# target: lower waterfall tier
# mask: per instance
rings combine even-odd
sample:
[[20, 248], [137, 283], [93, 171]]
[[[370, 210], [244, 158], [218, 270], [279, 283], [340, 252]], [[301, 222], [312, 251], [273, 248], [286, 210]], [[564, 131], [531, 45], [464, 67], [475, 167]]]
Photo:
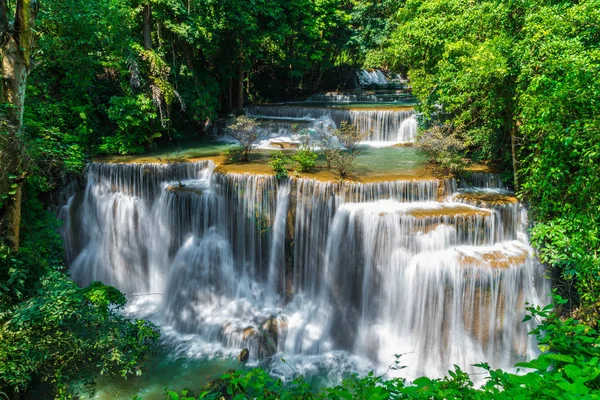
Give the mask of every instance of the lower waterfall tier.
[[410, 366], [400, 372], [408, 377], [442, 375], [456, 363], [468, 371], [470, 365], [485, 361], [494, 367], [508, 367], [535, 354], [536, 345], [522, 322], [525, 302], [541, 304], [549, 288], [542, 268], [534, 258], [526, 237], [527, 212], [502, 189], [456, 189], [457, 184], [427, 180], [397, 181], [365, 184], [323, 182], [307, 179], [276, 180], [273, 176], [215, 173], [212, 162], [174, 164], [90, 164], [85, 189], [71, 197], [61, 211], [67, 256], [74, 279], [84, 286], [97, 279], [134, 296], [129, 311], [156, 321], [180, 350], [189, 355], [233, 354], [248, 346], [252, 358], [266, 358], [278, 352], [299, 362], [340, 352], [370, 362], [375, 368], [390, 365], [395, 354], [406, 353], [401, 362]]

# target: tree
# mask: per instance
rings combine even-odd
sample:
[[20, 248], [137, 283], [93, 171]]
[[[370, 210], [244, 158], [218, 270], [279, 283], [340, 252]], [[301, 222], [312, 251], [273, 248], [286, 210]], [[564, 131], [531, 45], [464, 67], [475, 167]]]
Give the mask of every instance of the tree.
[[22, 132], [27, 78], [34, 65], [31, 58], [34, 42], [34, 33], [33, 29], [38, 9], [37, 0], [17, 0], [14, 5], [4, 0], [0, 0], [0, 57], [1, 61], [0, 74], [0, 162], [2, 166], [0, 172], [0, 227], [0, 234], [13, 250], [18, 250], [20, 241], [22, 186], [27, 174], [27, 166], [24, 159], [24, 153]]
[[600, 244], [600, 197], [597, 189], [600, 184], [600, 146], [599, 137], [600, 51], [600, 0], [550, 2], [490, 0], [467, 3], [456, 0], [408, 0], [398, 11], [395, 30], [388, 42], [388, 58], [397, 60], [396, 67], [407, 66], [414, 94], [419, 98], [423, 124], [429, 127], [422, 139], [435, 145], [427, 148], [440, 161], [447, 164], [464, 157], [494, 164], [502, 169], [505, 180], [512, 183], [520, 197], [528, 202], [533, 220], [532, 242], [539, 251], [541, 260], [558, 269], [563, 277], [558, 285], [580, 310], [577, 315], [596, 326], [600, 310], [597, 300], [600, 295], [598, 280]]
[[418, 135], [417, 140], [418, 145], [429, 154], [430, 154], [439, 166], [443, 175], [449, 175], [461, 172], [466, 166], [463, 158], [466, 147], [464, 138], [461, 134], [461, 130], [447, 125], [436, 125], [428, 129]]
[[400, 9], [397, 16], [397, 28], [390, 39], [388, 52], [391, 59], [396, 60], [395, 68], [408, 67], [413, 92], [420, 101], [419, 109], [426, 123], [444, 125], [446, 130], [460, 129], [460, 135], [465, 145], [463, 156], [468, 155], [476, 161], [493, 160], [500, 161], [505, 170], [511, 170], [516, 153], [505, 150], [510, 147], [512, 137], [519, 134], [515, 130], [517, 115], [515, 100], [520, 66], [515, 54], [524, 21], [520, 3], [491, 0], [472, 4], [454, 0], [429, 0], [425, 1], [409, 0]]
[[335, 140], [327, 139], [324, 142], [324, 151], [326, 158], [328, 168], [336, 170], [341, 179], [347, 178], [352, 168], [353, 162], [360, 153], [359, 143], [370, 135], [368, 132], [361, 132], [350, 123], [344, 121], [339, 128], [333, 131], [331, 136]]
[[258, 142], [259, 136], [259, 126], [257, 120], [243, 115], [237, 117], [231, 121], [227, 128], [227, 134], [238, 141], [241, 147], [242, 155], [242, 161], [249, 161], [249, 155], [252, 151], [254, 145]]

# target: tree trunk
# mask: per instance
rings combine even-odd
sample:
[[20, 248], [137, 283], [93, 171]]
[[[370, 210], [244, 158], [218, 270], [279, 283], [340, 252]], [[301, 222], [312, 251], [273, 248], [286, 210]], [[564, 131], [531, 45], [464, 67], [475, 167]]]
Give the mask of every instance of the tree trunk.
[[318, 91], [320, 87], [321, 82], [324, 71], [322, 67], [320, 67], [319, 73], [314, 87], [313, 90], [314, 91]]
[[237, 113], [241, 114], [243, 110], [244, 104], [244, 73], [243, 58], [240, 59], [240, 60], [238, 72], [238, 90]]
[[143, 17], [143, 26], [144, 48], [146, 50], [152, 50], [152, 38], [151, 34], [152, 30], [152, 16], [151, 7], [149, 3], [144, 6], [142, 11]]
[[36, 12], [35, 2], [30, 0], [17, 0], [16, 7], [14, 25], [10, 28], [6, 0], [0, 0], [0, 35], [3, 39], [0, 49], [1, 72], [0, 81], [0, 106], [2, 110], [0, 117], [0, 129], [4, 131], [3, 140], [0, 144], [0, 194], [8, 194], [7, 198], [1, 203], [0, 212], [0, 234], [11, 248], [17, 252], [20, 242], [21, 203], [22, 197], [22, 186], [26, 173], [26, 168], [23, 164], [24, 153], [22, 136], [23, 115], [27, 75], [31, 67], [30, 58], [34, 36], [32, 28], [35, 20]]

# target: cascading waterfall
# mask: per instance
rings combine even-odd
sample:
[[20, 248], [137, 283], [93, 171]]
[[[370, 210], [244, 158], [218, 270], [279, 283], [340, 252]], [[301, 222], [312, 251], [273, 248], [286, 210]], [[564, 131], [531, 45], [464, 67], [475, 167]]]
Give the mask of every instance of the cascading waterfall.
[[363, 86], [380, 85], [384, 85], [388, 83], [388, 79], [385, 76], [381, 71], [376, 69], [377, 70], [362, 70], [358, 72], [359, 83]]
[[307, 99], [307, 102], [312, 103], [317, 103], [321, 102], [332, 103], [330, 102], [339, 103], [364, 102], [368, 103], [373, 102], [373, 103], [382, 102], [394, 102], [413, 101], [412, 96], [404, 93], [393, 93], [356, 94], [348, 93], [330, 93], [314, 94]]
[[456, 183], [433, 180], [413, 180], [370, 183], [336, 183], [305, 179], [276, 180], [273, 176], [216, 173], [212, 162], [171, 164], [89, 164], [85, 189], [69, 198], [60, 213], [65, 220], [63, 232], [72, 275], [82, 286], [98, 279], [133, 296], [129, 310], [137, 316], [150, 317], [163, 327], [164, 338], [187, 356], [233, 354], [248, 346], [252, 358], [273, 354], [265, 350], [264, 333], [276, 325], [278, 350], [298, 364], [311, 363], [317, 365], [330, 354], [356, 356], [372, 368], [385, 368], [397, 353], [407, 353], [401, 361], [409, 367], [400, 371], [407, 377], [442, 375], [456, 363], [469, 372], [470, 365], [484, 361], [495, 367], [510, 367], [514, 362], [534, 356], [536, 345], [526, 334], [529, 326], [521, 323], [525, 301], [540, 304], [549, 288], [526, 240], [527, 214], [509, 192], [492, 188], [456, 188]]
[[477, 188], [494, 188], [503, 189], [507, 186], [503, 182], [499, 174], [483, 172], [471, 172], [466, 175], [465, 179], [461, 181], [461, 187], [466, 188], [472, 187]]
[[[413, 97], [397, 90], [378, 90], [372, 93], [329, 93], [312, 95], [303, 103], [284, 103], [276, 105], [258, 105], [246, 107], [246, 114], [260, 120], [261, 136], [258, 147], [265, 149], [282, 149], [296, 147], [307, 144], [312, 147], [321, 147], [323, 140], [328, 141], [332, 130], [339, 128], [342, 122], [348, 122], [367, 137], [363, 139], [367, 144], [378, 146], [401, 143], [413, 143], [417, 133], [417, 121], [415, 117]], [[388, 80], [380, 70], [358, 72], [362, 85], [388, 85]], [[339, 108], [342, 103], [363, 102], [352, 108]], [[323, 102], [334, 103], [327, 105]]]
[[328, 117], [333, 121], [336, 127], [340, 126], [343, 121], [348, 121], [361, 133], [368, 134], [367, 141], [378, 142], [406, 143], [414, 141], [417, 131], [417, 123], [414, 117], [414, 109], [348, 109], [320, 108], [289, 106], [248, 106], [247, 111], [248, 115], [256, 118], [274, 120], [295, 120], [299, 122], [312, 122]]
[[[527, 248], [519, 242], [494, 242], [494, 213], [471, 206], [465, 208], [451, 203], [401, 203], [387, 200], [374, 203], [351, 203], [340, 208], [333, 222], [333, 232], [327, 244], [327, 279], [321, 294], [338, 307], [332, 314], [336, 326], [358, 326], [357, 330], [340, 332], [340, 339], [356, 353], [365, 356], [374, 355], [383, 365], [394, 360], [388, 349], [395, 348], [400, 353], [407, 353], [406, 363], [432, 375], [441, 375], [449, 368], [445, 360], [456, 360], [459, 365], [468, 365], [481, 360], [499, 360], [502, 366], [516, 360], [510, 355], [532, 356], [534, 347], [527, 339], [527, 327], [519, 323], [523, 316], [517, 311], [525, 299], [536, 299], [536, 290], [533, 284], [531, 262]], [[338, 299], [353, 299], [353, 302], [340, 304]]]

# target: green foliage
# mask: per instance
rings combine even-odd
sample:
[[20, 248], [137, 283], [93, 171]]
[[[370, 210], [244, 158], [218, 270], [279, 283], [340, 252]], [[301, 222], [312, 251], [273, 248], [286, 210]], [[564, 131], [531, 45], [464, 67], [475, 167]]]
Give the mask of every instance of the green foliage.
[[513, 99], [515, 94], [517, 77], [513, 54], [517, 35], [511, 21], [513, 10], [509, 4], [501, 1], [485, 1], [472, 4], [459, 1], [443, 1], [439, 0], [419, 1], [406, 1], [398, 14], [398, 29], [393, 33], [388, 51], [398, 61], [408, 67], [413, 91], [420, 101], [419, 108], [427, 123], [440, 125], [460, 131], [459, 139], [465, 144], [464, 149], [456, 149], [456, 159], [470, 154], [479, 159], [501, 159], [510, 168], [510, 152], [505, 151], [515, 120]]
[[519, 90], [519, 105], [523, 136], [519, 177], [522, 182], [522, 193], [532, 204], [533, 217], [539, 222], [533, 229], [533, 243], [540, 250], [541, 260], [560, 269], [566, 282], [574, 282], [579, 294], [579, 317], [597, 325], [599, 314], [598, 300], [600, 293], [598, 282], [600, 239], [600, 161], [599, 122], [600, 104], [597, 100], [600, 93], [600, 42], [599, 13], [600, 1], [585, 1], [575, 4], [567, 3], [549, 4], [528, 14], [524, 28], [525, 36], [520, 54], [523, 70]]
[[360, 60], [363, 68], [382, 68], [387, 69], [393, 62], [388, 56], [386, 49], [388, 45], [389, 38], [396, 27], [396, 20], [392, 17], [404, 1], [398, 0], [382, 0], [380, 1], [355, 1], [351, 14], [351, 23], [353, 27], [352, 36], [347, 47], [349, 55], [356, 60]]
[[66, 275], [62, 264], [63, 252], [61, 241], [56, 233], [57, 221], [45, 211], [30, 187], [28, 195], [34, 199], [26, 203], [23, 228], [24, 241], [18, 253], [11, 252], [4, 244], [0, 244], [0, 347], [0, 388], [10, 393], [24, 391], [33, 380], [47, 382], [55, 391], [56, 398], [71, 398], [71, 384], [80, 380], [90, 380], [94, 373], [128, 375], [141, 373], [142, 358], [158, 337], [158, 329], [150, 323], [143, 321], [128, 321], [119, 312], [126, 302], [124, 296], [115, 289], [96, 282], [87, 288], [80, 288]]
[[152, 122], [157, 116], [151, 99], [141, 93], [140, 95], [133, 97], [112, 97], [110, 101], [110, 106], [108, 110], [108, 117], [117, 126], [114, 136], [107, 136], [103, 137], [103, 142], [99, 148], [101, 152], [109, 154], [136, 154], [146, 152], [146, 145], [151, 144], [153, 140], [161, 136], [161, 134], [152, 130]]
[[317, 163], [318, 155], [315, 151], [309, 148], [300, 148], [292, 157], [293, 161], [295, 161], [297, 165], [296, 170], [299, 172], [313, 172], [315, 168]]
[[277, 151], [272, 153], [271, 154], [271, 159], [269, 164], [273, 169], [276, 174], [277, 179], [287, 178], [289, 176], [288, 169], [292, 163], [292, 159], [281, 151]]

